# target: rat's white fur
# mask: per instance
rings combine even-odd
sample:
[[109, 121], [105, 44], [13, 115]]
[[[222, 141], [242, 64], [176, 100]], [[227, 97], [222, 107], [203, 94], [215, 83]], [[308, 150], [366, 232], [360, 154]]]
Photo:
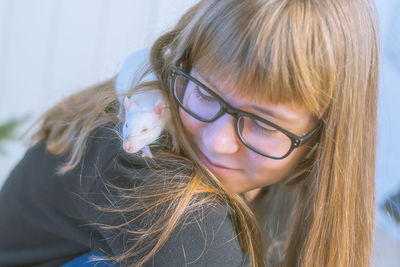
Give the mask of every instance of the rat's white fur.
[[[124, 101], [124, 96], [128, 93], [130, 89], [140, 82], [143, 82], [156, 80], [156, 77], [152, 72], [139, 80], [141, 74], [145, 69], [149, 60], [150, 49], [142, 49], [130, 55], [125, 62], [121, 71], [117, 77], [115, 88], [116, 92], [119, 96], [120, 107], [119, 118], [123, 122], [122, 135], [124, 150], [129, 153], [134, 153], [142, 149], [142, 156], [152, 157], [151, 153], [147, 146], [157, 140], [163, 130], [167, 130], [171, 134], [173, 141], [173, 150], [177, 152], [178, 148], [175, 138], [174, 129], [171, 122], [171, 116], [169, 108], [169, 102], [160, 90], [156, 89], [147, 91], [142, 91], [132, 94], [128, 99]], [[163, 108], [161, 117], [158, 113], [157, 108]], [[130, 104], [125, 102], [129, 100]], [[144, 129], [149, 131], [143, 132]]]

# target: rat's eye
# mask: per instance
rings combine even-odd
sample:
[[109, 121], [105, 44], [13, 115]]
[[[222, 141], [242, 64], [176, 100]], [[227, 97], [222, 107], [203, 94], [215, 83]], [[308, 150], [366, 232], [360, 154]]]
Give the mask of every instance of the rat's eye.
[[144, 130], [143, 128], [141, 132], [143, 133], [149, 130], [147, 129], [149, 128], [144, 128]]

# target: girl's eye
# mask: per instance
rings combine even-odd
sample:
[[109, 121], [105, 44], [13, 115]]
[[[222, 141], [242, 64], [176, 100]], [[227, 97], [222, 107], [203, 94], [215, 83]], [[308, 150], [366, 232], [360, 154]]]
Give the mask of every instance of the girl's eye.
[[258, 127], [258, 131], [263, 135], [267, 135], [268, 136], [273, 135], [276, 131], [277, 130], [273, 130], [261, 127]]
[[126, 124], [125, 127], [126, 128], [129, 126]]
[[280, 131], [267, 125], [259, 121], [254, 121], [255, 130], [260, 134], [268, 136], [270, 136]]
[[201, 100], [207, 102], [214, 102], [216, 101], [214, 97], [213, 97], [207, 93], [202, 89], [200, 89], [200, 87], [196, 85], [195, 88], [195, 92], [197, 97]]

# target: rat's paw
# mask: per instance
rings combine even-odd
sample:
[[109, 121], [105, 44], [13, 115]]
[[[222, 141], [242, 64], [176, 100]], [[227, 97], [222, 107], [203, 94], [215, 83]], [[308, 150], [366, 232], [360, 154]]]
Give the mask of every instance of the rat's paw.
[[177, 154], [181, 153], [180, 152], [180, 148], [177, 142], [174, 142], [172, 145], [172, 149], [171, 147], [172, 152], [176, 153]]
[[144, 158], [153, 158], [153, 156], [149, 147], [147, 146], [143, 147], [141, 150], [143, 159]]
[[179, 154], [180, 150], [180, 149], [177, 137], [176, 138], [175, 130], [172, 128], [170, 128], [169, 131], [171, 137], [172, 145], [171, 149], [173, 153]]

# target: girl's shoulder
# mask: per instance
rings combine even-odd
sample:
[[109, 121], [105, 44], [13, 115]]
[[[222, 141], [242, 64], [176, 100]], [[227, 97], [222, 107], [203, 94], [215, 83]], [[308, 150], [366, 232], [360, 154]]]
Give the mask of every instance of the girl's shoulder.
[[[0, 194], [4, 205], [0, 205], [0, 210], [8, 227], [0, 232], [0, 236], [15, 232], [10, 225], [24, 225], [25, 231], [36, 231], [37, 224], [48, 229], [49, 235], [54, 229], [60, 242], [67, 242], [71, 236], [80, 240], [87, 240], [91, 250], [107, 255], [120, 255], [136, 236], [134, 231], [154, 219], [148, 216], [138, 221], [131, 221], [144, 209], [134, 209], [130, 211], [118, 211], [130, 196], [132, 205], [138, 204], [146, 207], [145, 199], [135, 199], [135, 192], [150, 176], [151, 172], [145, 159], [126, 154], [121, 148], [121, 141], [117, 138], [112, 126], [106, 125], [91, 132], [87, 144], [85, 154], [77, 167], [63, 175], [55, 174], [56, 167], [66, 159], [65, 155], [54, 155], [47, 151], [43, 142], [31, 148], [11, 175]], [[165, 242], [146, 266], [184, 266], [190, 263], [195, 266], [247, 266], [245, 254], [241, 250], [231, 217], [230, 208], [225, 203], [213, 203], [213, 205], [199, 205], [180, 220]], [[19, 213], [26, 214], [35, 214], [34, 218], [24, 220], [19, 217]], [[40, 240], [33, 241], [27, 237], [16, 242], [36, 242], [36, 246], [40, 246]], [[55, 222], [52, 218], [65, 218]], [[112, 229], [106, 229], [111, 226], [122, 226]], [[19, 203], [32, 203], [26, 206]], [[30, 202], [23, 202], [28, 198]]]

